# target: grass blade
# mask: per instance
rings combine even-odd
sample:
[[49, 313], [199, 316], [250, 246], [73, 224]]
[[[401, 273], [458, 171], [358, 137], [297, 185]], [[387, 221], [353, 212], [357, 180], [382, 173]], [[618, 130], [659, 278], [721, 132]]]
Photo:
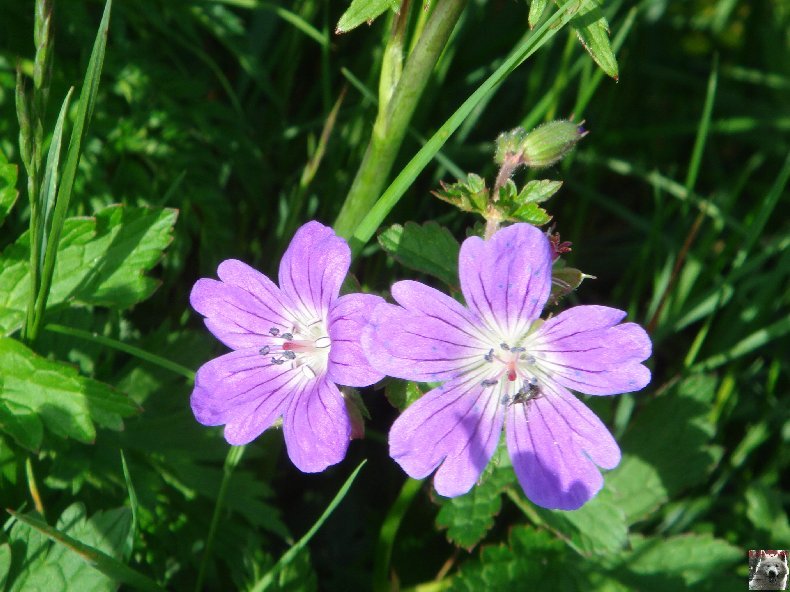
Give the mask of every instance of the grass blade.
[[271, 586], [275, 577], [279, 572], [281, 568], [291, 562], [296, 555], [303, 549], [332, 513], [344, 498], [366, 461], [364, 459], [351, 474], [322, 514], [316, 522], [301, 539], [294, 544], [262, 578], [261, 577], [250, 592], [263, 592]]
[[101, 551], [80, 542], [50, 526], [39, 519], [7, 509], [8, 513], [18, 520], [35, 529], [56, 543], [64, 546], [78, 555], [94, 568], [114, 580], [128, 585], [138, 590], [157, 592], [164, 592], [164, 588], [160, 587], [154, 580], [140, 573]]
[[358, 255], [364, 245], [368, 242], [382, 222], [420, 173], [479, 103], [488, 97], [506, 78], [512, 72], [558, 32], [572, 17], [566, 10], [575, 0], [570, 0], [562, 5], [541, 27], [533, 32], [478, 88], [450, 117], [406, 165], [370, 210], [359, 225], [349, 241], [353, 255]]
[[58, 188], [48, 243], [42, 270], [41, 285], [36, 298], [35, 317], [29, 335], [30, 341], [35, 341], [41, 326], [54, 270], [57, 251], [70, 200], [82, 148], [95, 105], [104, 58], [107, 40], [112, 0], [107, 0], [91, 54], [80, 96], [78, 110], [71, 135], [61, 182]]

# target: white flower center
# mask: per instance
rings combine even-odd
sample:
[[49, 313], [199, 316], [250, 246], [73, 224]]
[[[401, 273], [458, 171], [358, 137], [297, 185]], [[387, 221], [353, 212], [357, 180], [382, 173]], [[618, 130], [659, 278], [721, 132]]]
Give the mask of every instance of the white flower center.
[[[541, 383], [538, 377], [541, 373], [536, 360], [521, 343], [527, 341], [527, 334], [511, 341], [500, 341], [483, 356], [484, 362], [483, 368], [488, 365], [487, 378], [482, 381], [483, 386], [497, 389], [501, 396], [501, 403], [508, 406], [513, 404], [526, 403], [542, 395]], [[492, 344], [496, 339], [492, 335]]]
[[304, 324], [296, 323], [289, 332], [282, 333], [276, 328], [271, 328], [269, 332], [275, 339], [283, 339], [278, 346], [264, 346], [259, 353], [271, 357], [271, 363], [275, 365], [286, 365], [291, 369], [299, 369], [305, 377], [311, 379], [324, 373], [327, 367], [331, 344], [326, 324], [322, 319], [316, 319]]

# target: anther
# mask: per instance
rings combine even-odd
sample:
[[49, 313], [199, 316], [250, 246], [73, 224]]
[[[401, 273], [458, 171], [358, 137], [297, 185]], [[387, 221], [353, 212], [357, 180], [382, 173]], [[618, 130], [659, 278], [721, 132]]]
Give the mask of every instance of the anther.
[[503, 343], [500, 344], [500, 348], [506, 351], [509, 351], [510, 349], [509, 345], [503, 342]]
[[284, 363], [285, 361], [285, 359], [272, 357], [271, 360], [272, 364], [276, 365], [280, 365]]
[[498, 379], [486, 379], [481, 382], [481, 385], [487, 387], [494, 386], [498, 383]]
[[275, 336], [275, 337], [279, 335], [279, 329], [275, 328], [277, 327], [273, 327], [269, 329], [269, 333], [273, 336]]
[[488, 353], [485, 356], [484, 354], [484, 358], [487, 362], [492, 363], [493, 361], [493, 359], [494, 349], [490, 349]]
[[290, 360], [292, 360], [296, 358], [296, 353], [293, 351], [288, 350], [290, 351], [284, 351], [283, 355], [285, 359]]
[[287, 340], [292, 340], [293, 338], [293, 334], [289, 333], [284, 333], [280, 336], [284, 339]]
[[520, 347], [515, 347], [511, 348], [510, 352], [519, 353], [524, 352], [527, 350], [523, 347], [518, 346]]
[[265, 356], [266, 355], [270, 352], [270, 347], [268, 346], [263, 346], [259, 351], [260, 354]]

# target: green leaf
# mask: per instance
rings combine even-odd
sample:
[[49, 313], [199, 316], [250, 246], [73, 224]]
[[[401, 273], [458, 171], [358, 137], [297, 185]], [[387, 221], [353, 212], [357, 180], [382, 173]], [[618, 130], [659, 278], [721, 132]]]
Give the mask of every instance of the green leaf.
[[458, 259], [460, 246], [449, 230], [433, 222], [427, 222], [421, 226], [412, 222], [408, 222], [403, 226], [397, 224], [390, 227], [379, 235], [378, 240], [383, 249], [391, 255], [403, 265], [408, 268], [434, 276], [450, 286], [458, 285]]
[[607, 75], [618, 80], [618, 65], [609, 38], [609, 26], [599, 6], [599, 0], [587, 0], [570, 22], [575, 30], [580, 41], [592, 58]]
[[[157, 281], [143, 275], [161, 259], [163, 251], [172, 240], [172, 230], [177, 214], [177, 210], [118, 206], [111, 206], [98, 212], [94, 218], [70, 218], [65, 222], [59, 247], [58, 262], [53, 277], [48, 306], [54, 306], [67, 301], [73, 301], [84, 304], [124, 308], [148, 298], [158, 285]], [[24, 233], [15, 243], [7, 248], [0, 259], [0, 334], [8, 335], [21, 327], [24, 317], [30, 281], [29, 264], [29, 233]]]
[[630, 524], [646, 517], [678, 491], [704, 481], [721, 457], [722, 450], [709, 444], [716, 429], [710, 418], [710, 405], [714, 397], [716, 378], [703, 375], [697, 375], [687, 378], [663, 396], [649, 400], [621, 440], [621, 447], [624, 452], [622, 463], [607, 476], [607, 487], [612, 488], [616, 499], [625, 513]]
[[549, 3], [549, 0], [531, 0], [530, 5], [528, 20], [530, 28], [534, 28], [540, 20], [544, 13]]
[[399, 0], [352, 0], [351, 4], [341, 17], [337, 25], [335, 33], [339, 34], [347, 32], [366, 22], [369, 24], [382, 13], [389, 8], [395, 12], [398, 12], [400, 4]]
[[537, 180], [529, 181], [523, 188], [516, 199], [521, 203], [541, 203], [547, 200], [555, 194], [561, 187], [563, 182], [545, 179], [543, 180]]
[[[127, 507], [98, 512], [87, 519], [84, 505], [77, 503], [67, 508], [59, 518], [56, 527], [60, 532], [113, 558], [120, 561], [128, 560], [128, 556], [123, 552], [126, 541], [131, 530], [131, 512]], [[55, 545], [50, 550], [47, 558], [48, 562], [59, 566], [70, 587], [76, 590], [112, 591], [118, 588], [114, 581], [95, 569], [71, 549], [64, 545]]]
[[442, 190], [432, 193], [438, 198], [449, 203], [463, 211], [471, 212], [484, 213], [488, 205], [489, 192], [486, 186], [485, 180], [480, 176], [473, 173], [468, 173], [466, 180], [460, 180], [456, 183], [450, 184], [441, 183]]
[[[68, 523], [58, 522], [63, 531], [53, 528], [34, 515], [20, 514], [9, 510], [10, 514], [36, 532], [40, 533], [64, 548], [55, 547], [50, 550], [45, 565], [56, 566], [61, 577], [72, 584], [71, 577], [82, 583], [90, 580], [74, 560], [85, 561], [91, 568], [99, 571], [112, 580], [105, 586], [87, 588], [77, 587], [73, 589], [116, 590], [113, 581], [127, 584], [137, 589], [160, 592], [164, 591], [155, 581], [129, 567], [111, 555], [91, 545], [75, 539], [67, 533], [79, 535], [106, 548], [121, 544], [126, 532], [122, 529], [124, 522], [129, 528], [131, 520], [127, 509], [106, 513], [103, 518], [100, 512], [86, 524], [78, 506], [72, 506], [63, 513]], [[67, 588], [49, 585], [41, 590], [62, 589]], [[37, 589], [26, 583], [20, 590]], [[127, 515], [125, 522], [121, 517], [120, 511], [125, 511]], [[31, 557], [31, 548], [28, 544], [26, 556]], [[44, 556], [39, 544], [38, 557]], [[26, 573], [35, 573], [39, 570], [28, 569]], [[76, 554], [77, 558], [67, 554], [66, 551]], [[97, 585], [93, 579], [93, 586]]]
[[519, 222], [525, 222], [536, 226], [540, 226], [549, 222], [553, 218], [546, 211], [535, 203], [528, 203], [511, 212], [507, 217], [508, 220]]
[[66, 583], [59, 566], [47, 562], [47, 553], [50, 543], [42, 533], [25, 523], [17, 521], [11, 528], [8, 534], [8, 540], [11, 547], [11, 564], [6, 577], [8, 581], [5, 588], [6, 592], [25, 592], [29, 590], [36, 592], [45, 592], [53, 589], [66, 590]]
[[499, 467], [493, 461], [485, 471], [481, 481], [467, 494], [450, 499], [440, 498], [441, 508], [436, 519], [437, 526], [441, 529], [447, 529], [447, 539], [457, 546], [470, 550], [482, 540], [494, 524], [494, 518], [501, 510], [501, 492], [509, 485], [515, 481], [515, 475], [510, 467]]
[[[56, 435], [88, 443], [94, 441], [96, 433], [95, 425], [119, 431], [123, 426], [122, 418], [135, 414], [139, 409], [133, 402], [107, 385], [79, 375], [73, 367], [43, 358], [14, 339], [0, 337], [0, 404], [5, 405], [5, 409], [14, 414], [18, 424], [32, 423], [31, 414], [35, 414], [37, 421]], [[12, 426], [8, 433], [21, 445], [36, 450], [42, 442], [41, 432], [31, 433], [21, 438], [16, 434], [17, 426]]]
[[9, 163], [4, 154], [0, 151], [0, 227], [14, 205], [18, 197], [18, 192], [16, 187], [18, 172], [17, 166]]
[[517, 526], [510, 531], [509, 545], [487, 546], [482, 547], [479, 561], [463, 563], [458, 575], [453, 578], [449, 590], [453, 592], [477, 592], [484, 590], [488, 592], [509, 592], [515, 590], [581, 590], [586, 589], [580, 581], [579, 565], [574, 565], [566, 558], [567, 550], [562, 542], [551, 536], [548, 532], [535, 530], [529, 527]]
[[723, 580], [730, 584], [738, 582], [732, 577], [727, 577], [726, 570], [737, 562], [745, 560], [745, 550], [735, 547], [724, 541], [707, 535], [684, 535], [668, 538], [646, 538], [641, 535], [630, 536], [629, 544], [631, 551], [619, 558], [613, 574], [634, 589], [649, 591], [662, 591], [672, 589], [687, 589], [691, 587], [710, 590], [735, 589], [730, 586], [722, 587], [720, 583], [709, 581], [714, 577], [723, 575]]
[[0, 547], [0, 590], [4, 590], [7, 582], [7, 577], [10, 571], [12, 558], [11, 549], [8, 544], [2, 544]]
[[423, 392], [417, 383], [393, 378], [387, 378], [385, 385], [385, 396], [392, 406], [401, 411], [402, 411], [423, 395]]
[[607, 555], [616, 553], [624, 547], [627, 541], [628, 529], [625, 515], [615, 494], [606, 486], [591, 500], [577, 510], [569, 512], [554, 511], [536, 507], [537, 512], [546, 524], [556, 532], [561, 533], [564, 540], [568, 541], [576, 551], [586, 556], [597, 555]]
[[765, 532], [768, 536], [761, 538], [766, 544], [771, 543], [778, 545], [790, 540], [790, 526], [787, 515], [782, 505], [782, 493], [760, 481], [750, 484], [745, 494], [747, 506], [746, 515], [756, 530]]
[[[43, 428], [42, 423], [35, 411], [25, 405], [9, 400], [0, 400], [0, 431], [7, 433], [22, 446], [30, 450], [37, 450], [43, 438]], [[0, 384], [2, 384], [2, 375], [0, 375]]]

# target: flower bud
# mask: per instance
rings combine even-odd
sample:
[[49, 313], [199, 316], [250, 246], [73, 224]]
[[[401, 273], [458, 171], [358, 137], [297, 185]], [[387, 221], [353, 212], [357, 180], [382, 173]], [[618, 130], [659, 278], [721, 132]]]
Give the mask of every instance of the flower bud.
[[523, 153], [523, 160], [526, 165], [533, 168], [543, 168], [551, 166], [560, 160], [571, 151], [579, 140], [587, 134], [582, 126], [569, 120], [558, 120], [541, 125], [530, 132], [524, 139], [521, 145], [521, 149]]
[[495, 163], [501, 166], [505, 161], [509, 155], [518, 155], [521, 150], [521, 146], [525, 137], [525, 130], [519, 127], [507, 132], [502, 132], [497, 138], [496, 142]]

